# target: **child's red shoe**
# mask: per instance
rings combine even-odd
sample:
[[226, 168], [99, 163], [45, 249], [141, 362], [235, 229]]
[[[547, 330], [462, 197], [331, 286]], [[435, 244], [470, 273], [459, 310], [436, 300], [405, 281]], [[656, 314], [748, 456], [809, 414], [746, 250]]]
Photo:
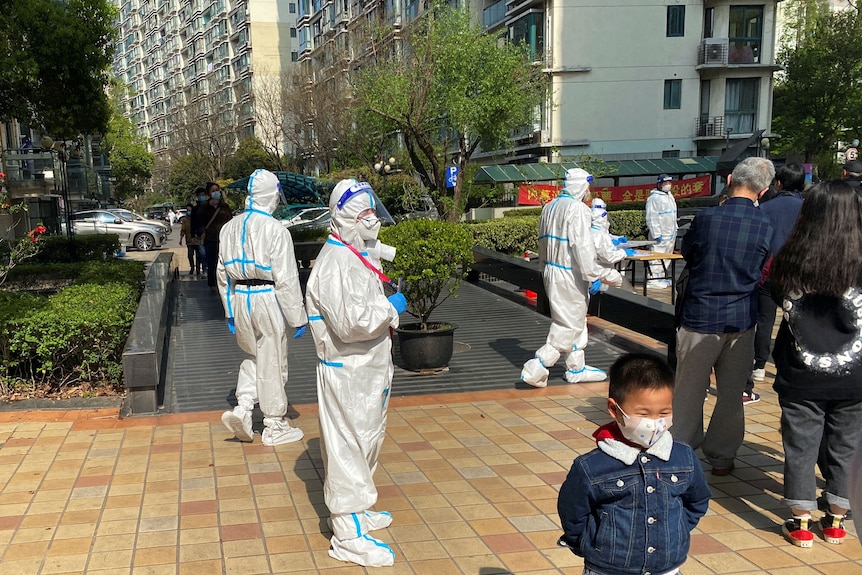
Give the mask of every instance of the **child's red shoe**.
[[804, 548], [809, 548], [813, 546], [814, 535], [811, 530], [811, 516], [806, 517], [793, 517], [785, 521], [782, 526], [782, 532], [789, 541], [796, 546]]

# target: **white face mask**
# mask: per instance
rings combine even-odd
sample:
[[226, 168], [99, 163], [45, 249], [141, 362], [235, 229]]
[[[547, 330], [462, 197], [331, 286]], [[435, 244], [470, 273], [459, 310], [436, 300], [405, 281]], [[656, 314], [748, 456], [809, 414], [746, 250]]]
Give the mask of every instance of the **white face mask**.
[[673, 187], [669, 184], [664, 184], [666, 185], [662, 185], [661, 190], [665, 192], [670, 192], [672, 188]]
[[645, 448], [651, 447], [672, 424], [672, 416], [656, 419], [628, 416], [617, 404], [617, 408], [623, 416], [624, 424], [619, 426], [621, 431], [626, 439]]
[[381, 226], [381, 221], [377, 216], [372, 214], [357, 219], [357, 232], [360, 238], [366, 241], [373, 241], [377, 239], [378, 233]]

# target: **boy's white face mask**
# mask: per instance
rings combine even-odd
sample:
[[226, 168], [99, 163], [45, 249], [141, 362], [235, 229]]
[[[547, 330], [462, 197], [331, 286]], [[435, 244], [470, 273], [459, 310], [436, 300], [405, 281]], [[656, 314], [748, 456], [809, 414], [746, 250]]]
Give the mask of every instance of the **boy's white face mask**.
[[618, 424], [621, 431], [626, 439], [645, 448], [648, 448], [655, 444], [664, 432], [672, 426], [672, 416], [656, 419], [629, 416], [617, 404], [617, 408], [622, 415], [624, 423]]

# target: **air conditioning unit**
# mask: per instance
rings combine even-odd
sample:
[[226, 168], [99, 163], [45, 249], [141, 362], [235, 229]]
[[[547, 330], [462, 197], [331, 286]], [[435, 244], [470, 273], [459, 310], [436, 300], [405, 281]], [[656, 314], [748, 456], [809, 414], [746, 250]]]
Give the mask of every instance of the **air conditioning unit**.
[[717, 44], [706, 45], [706, 50], [705, 59], [706, 63], [719, 63], [723, 61], [722, 54], [722, 46]]

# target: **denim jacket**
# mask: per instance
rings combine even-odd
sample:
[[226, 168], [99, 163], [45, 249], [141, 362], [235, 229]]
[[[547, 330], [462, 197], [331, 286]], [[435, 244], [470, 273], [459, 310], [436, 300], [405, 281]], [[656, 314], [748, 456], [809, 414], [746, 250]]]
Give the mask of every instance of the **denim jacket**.
[[[710, 491], [699, 461], [691, 448], [686, 444], [675, 441], [667, 431], [655, 445], [644, 451], [613, 440], [601, 441], [598, 448], [577, 458], [560, 490], [558, 508], [564, 532], [560, 542], [584, 558], [585, 566], [605, 575], [646, 575], [664, 573], [680, 566], [686, 560], [690, 542], [690, 532], [707, 511]], [[621, 459], [617, 455], [628, 450]], [[610, 443], [616, 450], [606, 448]]]

